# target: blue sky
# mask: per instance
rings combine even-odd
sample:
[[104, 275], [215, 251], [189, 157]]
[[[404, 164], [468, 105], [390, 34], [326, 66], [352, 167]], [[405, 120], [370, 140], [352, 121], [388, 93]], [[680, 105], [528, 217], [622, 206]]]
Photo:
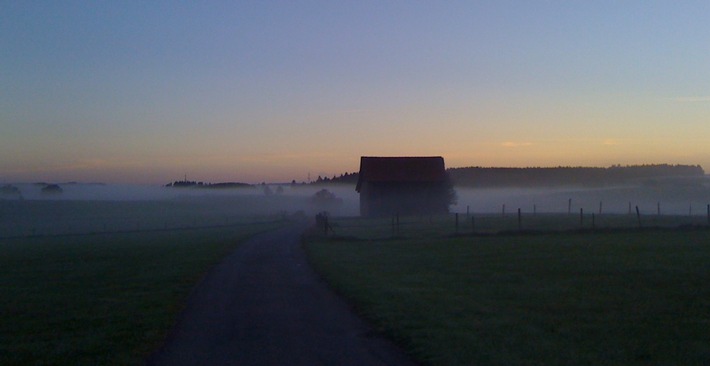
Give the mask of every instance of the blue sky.
[[358, 170], [360, 155], [443, 155], [448, 166], [537, 166], [666, 163], [699, 164], [710, 170], [710, 46], [709, 3], [702, 1], [480, 1], [450, 2], [380, 1], [100, 2], [0, 1], [0, 181], [94, 181], [156, 184], [187, 177], [207, 181], [288, 181]]

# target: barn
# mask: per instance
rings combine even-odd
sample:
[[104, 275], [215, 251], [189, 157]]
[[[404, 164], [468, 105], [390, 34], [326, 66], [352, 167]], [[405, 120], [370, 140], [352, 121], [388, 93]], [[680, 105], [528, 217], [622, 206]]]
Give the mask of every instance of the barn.
[[448, 213], [449, 206], [454, 200], [455, 195], [446, 171], [443, 157], [361, 157], [359, 176], [356, 189], [360, 196], [360, 212], [362, 217], [383, 216], [395, 214], [409, 215], [414, 214], [433, 214]]

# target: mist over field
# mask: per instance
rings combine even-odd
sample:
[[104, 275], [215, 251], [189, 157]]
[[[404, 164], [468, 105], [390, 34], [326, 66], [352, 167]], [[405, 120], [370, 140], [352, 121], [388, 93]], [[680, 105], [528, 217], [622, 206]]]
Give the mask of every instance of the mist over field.
[[[100, 201], [151, 201], [193, 199], [232, 198], [249, 196], [260, 197], [278, 197], [286, 199], [297, 198], [308, 198], [321, 189], [326, 188], [339, 196], [348, 196], [352, 198], [358, 198], [353, 186], [346, 188], [338, 186], [331, 186], [323, 187], [303, 185], [278, 184], [258, 185], [241, 188], [207, 189], [201, 188], [177, 188], [152, 185], [104, 184], [99, 183], [93, 184], [73, 183], [57, 184], [62, 188], [62, 193], [52, 194], [45, 193], [41, 190], [47, 185], [42, 183], [11, 184], [18, 188], [24, 200], [68, 200], [89, 201], [93, 200]], [[5, 196], [0, 199], [8, 200], [14, 198]], [[265, 187], [269, 188], [271, 194], [265, 193]], [[280, 201], [272, 198], [272, 203]], [[306, 209], [306, 207], [297, 208], [292, 209]], [[257, 212], [264, 210], [255, 208]]]
[[[356, 216], [359, 212], [359, 202], [354, 187], [333, 186], [281, 185], [272, 184], [233, 189], [177, 188], [156, 186], [94, 184], [59, 184], [61, 192], [49, 193], [41, 191], [45, 184], [12, 184], [19, 190], [19, 194], [4, 193], [0, 199], [0, 237], [36, 235], [55, 235], [126, 231], [165, 230], [239, 224], [243, 222], [258, 220], [274, 220], [297, 214], [311, 217], [319, 212], [326, 211], [332, 215], [345, 216]], [[332, 195], [318, 199], [316, 193], [326, 188]]]
[[[60, 185], [62, 193], [44, 193], [42, 184], [14, 184], [21, 196], [4, 194], [0, 200], [0, 237], [36, 235], [56, 235], [138, 230], [164, 230], [238, 224], [248, 219], [271, 220], [295, 214], [311, 217], [324, 210], [332, 216], [350, 217], [359, 215], [359, 196], [352, 184], [321, 184], [311, 185], [271, 184], [232, 189], [181, 188], [157, 186], [70, 183]], [[710, 201], [710, 179], [703, 177], [698, 179], [657, 181], [625, 186], [589, 188], [475, 188], [455, 187], [458, 202], [450, 207], [451, 213], [495, 214], [504, 212], [549, 213], [579, 212], [581, 208], [585, 213], [624, 214], [638, 206], [643, 215], [668, 215], [706, 215], [706, 209]], [[316, 198], [316, 193], [326, 191], [325, 197]]]
[[673, 180], [622, 186], [591, 188], [567, 187], [545, 188], [488, 188], [482, 189], [455, 187], [458, 198], [457, 204], [451, 207], [451, 212], [466, 212], [468, 206], [471, 213], [502, 213], [504, 204], [507, 212], [517, 212], [518, 207], [523, 212], [551, 213], [579, 212], [580, 208], [587, 213], [599, 213], [601, 203], [601, 213], [628, 214], [630, 204], [634, 212], [637, 205], [642, 214], [657, 214], [660, 206], [661, 215], [705, 215], [707, 206], [710, 202], [710, 179], [705, 177], [694, 180]]

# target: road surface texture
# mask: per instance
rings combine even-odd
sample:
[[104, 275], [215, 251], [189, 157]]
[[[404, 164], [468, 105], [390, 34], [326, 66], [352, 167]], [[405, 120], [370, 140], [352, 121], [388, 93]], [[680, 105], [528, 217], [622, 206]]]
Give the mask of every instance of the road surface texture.
[[210, 272], [192, 293], [184, 310], [164, 346], [153, 354], [146, 362], [150, 365], [410, 365], [414, 363], [391, 343], [377, 334], [355, 315], [346, 303], [332, 292], [308, 265], [300, 241], [305, 224], [259, 235], [246, 242]]

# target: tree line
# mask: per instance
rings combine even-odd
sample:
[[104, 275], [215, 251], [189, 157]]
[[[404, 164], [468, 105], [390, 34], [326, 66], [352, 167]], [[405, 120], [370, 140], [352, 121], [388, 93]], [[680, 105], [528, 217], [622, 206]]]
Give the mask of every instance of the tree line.
[[[655, 179], [704, 177], [705, 173], [702, 167], [698, 165], [649, 164], [645, 165], [614, 165], [610, 167], [536, 167], [514, 168], [492, 167], [472, 167], [452, 168], [446, 169], [449, 177], [455, 186], [460, 186], [480, 188], [505, 187], [540, 187], [563, 186], [601, 186], [621, 184], [637, 183]], [[354, 172], [326, 178], [320, 177], [311, 184], [357, 184], [359, 177], [358, 172]]]
[[625, 166], [615, 165], [607, 168], [587, 167], [560, 167], [542, 168], [538, 167], [520, 168], [494, 168], [476, 167], [452, 168], [447, 170], [455, 185], [473, 187], [532, 187], [567, 186], [601, 186], [642, 182], [654, 179], [687, 177], [702, 177], [705, 173], [700, 165], [681, 165], [656, 164], [652, 165], [639, 165]]

